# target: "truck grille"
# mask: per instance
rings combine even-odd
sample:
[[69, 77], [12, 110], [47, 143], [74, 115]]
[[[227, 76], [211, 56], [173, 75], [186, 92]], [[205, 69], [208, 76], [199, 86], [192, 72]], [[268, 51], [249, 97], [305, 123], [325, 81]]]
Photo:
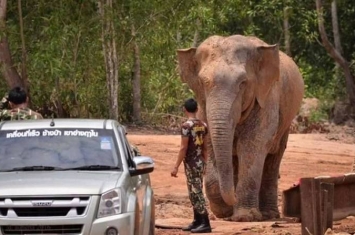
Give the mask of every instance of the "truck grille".
[[19, 217], [56, 217], [60, 216], [69, 217], [81, 216], [84, 215], [88, 206], [90, 201], [90, 197], [38, 197], [34, 198], [10, 198], [0, 199], [0, 217], [16, 218]]
[[30, 225], [22, 225], [18, 226], [1, 226], [1, 228], [2, 234], [7, 235], [18, 234], [16, 235], [23, 234], [80, 234], [82, 231], [83, 225], [38, 225], [34, 226]]

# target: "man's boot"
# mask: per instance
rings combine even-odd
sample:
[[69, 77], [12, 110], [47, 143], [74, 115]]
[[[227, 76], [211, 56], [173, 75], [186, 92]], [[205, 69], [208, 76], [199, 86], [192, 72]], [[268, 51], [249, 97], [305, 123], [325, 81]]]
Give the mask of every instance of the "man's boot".
[[197, 211], [194, 209], [193, 211], [194, 217], [192, 222], [186, 227], [182, 228], [183, 231], [191, 231], [191, 229], [197, 228], [200, 223], [200, 219], [199, 219]]
[[191, 228], [191, 233], [210, 233], [212, 229], [211, 228], [209, 218], [207, 212], [203, 214], [198, 214], [198, 218], [200, 218], [200, 223], [196, 228], [192, 229]]

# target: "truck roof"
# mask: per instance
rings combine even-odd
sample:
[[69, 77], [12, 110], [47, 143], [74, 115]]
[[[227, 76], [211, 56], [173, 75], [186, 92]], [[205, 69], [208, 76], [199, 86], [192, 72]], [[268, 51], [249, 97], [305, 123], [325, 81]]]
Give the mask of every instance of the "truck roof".
[[82, 119], [64, 118], [62, 119], [47, 119], [27, 120], [5, 121], [0, 123], [0, 130], [8, 130], [31, 129], [39, 129], [44, 128], [48, 129], [63, 128], [84, 128], [107, 129], [113, 129], [112, 126], [115, 125], [122, 126], [117, 121], [110, 119]]

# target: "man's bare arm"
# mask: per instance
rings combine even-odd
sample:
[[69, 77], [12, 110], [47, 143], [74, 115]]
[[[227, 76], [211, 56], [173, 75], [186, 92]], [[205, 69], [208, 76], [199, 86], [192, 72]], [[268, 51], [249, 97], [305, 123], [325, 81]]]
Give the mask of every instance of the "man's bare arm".
[[180, 151], [179, 149], [178, 157], [176, 162], [175, 167], [178, 168], [183, 160], [185, 158], [188, 147], [188, 142], [189, 138], [187, 137], [181, 137], [181, 142]]

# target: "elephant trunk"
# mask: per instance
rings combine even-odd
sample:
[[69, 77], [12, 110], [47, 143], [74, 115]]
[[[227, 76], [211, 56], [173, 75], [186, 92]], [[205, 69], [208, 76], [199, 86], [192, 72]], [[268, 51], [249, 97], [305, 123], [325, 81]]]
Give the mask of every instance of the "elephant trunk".
[[234, 134], [234, 124], [239, 120], [236, 120], [231, 109], [233, 102], [218, 102], [207, 105], [207, 117], [213, 149], [216, 162], [216, 167], [218, 174], [219, 180], [219, 184], [221, 195], [226, 204], [230, 205], [234, 205], [236, 203], [236, 199], [234, 187], [234, 180], [233, 163], [232, 154]]

